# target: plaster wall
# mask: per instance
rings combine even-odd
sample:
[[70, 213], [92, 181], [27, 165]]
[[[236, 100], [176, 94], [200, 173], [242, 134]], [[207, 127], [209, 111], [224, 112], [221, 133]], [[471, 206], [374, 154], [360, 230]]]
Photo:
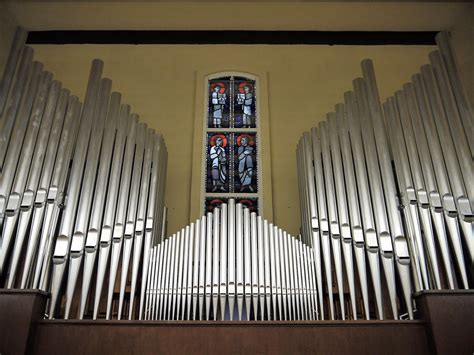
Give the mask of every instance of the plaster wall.
[[[113, 89], [122, 93], [124, 102], [129, 103], [144, 121], [164, 135], [169, 153], [166, 204], [169, 208], [168, 232], [172, 233], [199, 216], [202, 201], [200, 196], [202, 144], [202, 126], [204, 107], [204, 79], [206, 75], [222, 71], [248, 72], [258, 76], [261, 81], [261, 115], [266, 123], [262, 127], [263, 151], [264, 216], [295, 235], [300, 225], [295, 152], [296, 144], [302, 132], [315, 125], [342, 100], [344, 91], [351, 90], [351, 80], [361, 75], [359, 63], [364, 58], [373, 58], [382, 100], [392, 94], [428, 61], [428, 54], [435, 46], [332, 46], [204, 45], [35, 45], [35, 57], [74, 93], [83, 99], [90, 63], [94, 57], [105, 61], [105, 75], [113, 80]], [[472, 4], [439, 2], [329, 3], [320, 2], [268, 3], [182, 3], [140, 2], [136, 3], [78, 2], [14, 2], [0, 5], [0, 68], [4, 66], [15, 24], [20, 24], [29, 30], [68, 29], [237, 29], [398, 30], [452, 30], [453, 43], [467, 91], [473, 102], [472, 47]]]

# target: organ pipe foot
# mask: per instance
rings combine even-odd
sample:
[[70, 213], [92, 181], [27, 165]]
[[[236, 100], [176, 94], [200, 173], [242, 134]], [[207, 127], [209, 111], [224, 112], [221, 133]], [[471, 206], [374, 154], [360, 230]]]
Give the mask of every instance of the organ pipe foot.
[[83, 319], [85, 311], [87, 301], [90, 289], [91, 279], [92, 281], [92, 275], [96, 258], [97, 251], [96, 249], [90, 250], [86, 249], [84, 256], [84, 265], [82, 285], [81, 294], [79, 315], [79, 319]]
[[7, 288], [13, 288], [14, 284], [17, 274], [17, 270], [20, 259], [21, 253], [26, 236], [29, 223], [31, 215], [31, 208], [26, 211], [21, 211], [19, 215], [18, 225], [17, 230], [15, 241], [13, 249], [13, 254], [11, 258], [10, 264], [10, 268], [7, 283]]
[[463, 288], [468, 289], [469, 287], [468, 283], [468, 279], [464, 259], [460, 233], [458, 221], [458, 218], [454, 218], [447, 216], [446, 218], [446, 222], [448, 229], [454, 256], [461, 278]]
[[381, 257], [382, 265], [387, 285], [389, 296], [393, 317], [393, 319], [399, 319], [397, 305], [396, 285], [394, 265], [393, 256], [392, 254], [387, 255], [382, 254]]

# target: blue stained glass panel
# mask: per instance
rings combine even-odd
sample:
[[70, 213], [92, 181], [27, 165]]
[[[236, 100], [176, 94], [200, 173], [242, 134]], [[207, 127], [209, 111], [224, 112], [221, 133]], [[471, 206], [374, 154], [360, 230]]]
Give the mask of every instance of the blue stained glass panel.
[[252, 193], [257, 193], [258, 189], [257, 185], [258, 181], [257, 166], [257, 150], [256, 133], [252, 132], [240, 132], [234, 134], [233, 147], [233, 152], [234, 160], [233, 164], [234, 172], [234, 191], [237, 193], [241, 192]]
[[229, 128], [231, 124], [231, 120], [230, 109], [231, 105], [230, 82], [228, 79], [221, 78], [209, 81], [208, 104], [208, 128]]
[[239, 128], [256, 128], [256, 111], [255, 88], [255, 81], [251, 80], [235, 80], [233, 90], [233, 115], [234, 127]]
[[230, 175], [229, 166], [230, 156], [229, 156], [232, 139], [231, 134], [223, 132], [217, 133], [212, 132], [207, 134], [207, 151], [206, 160], [207, 164], [206, 171], [206, 192], [230, 192], [230, 181], [229, 177]]

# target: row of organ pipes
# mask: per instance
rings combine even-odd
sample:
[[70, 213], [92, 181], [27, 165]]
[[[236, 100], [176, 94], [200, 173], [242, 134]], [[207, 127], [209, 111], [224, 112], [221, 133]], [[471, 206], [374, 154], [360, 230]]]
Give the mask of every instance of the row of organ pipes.
[[[20, 28], [16, 34], [0, 87], [0, 221], [1, 227], [0, 278], [6, 288], [39, 289], [50, 292], [48, 317], [76, 317], [70, 312], [74, 300], [78, 300], [77, 318], [83, 318], [90, 302], [93, 306], [92, 317], [97, 319], [103, 293], [107, 293], [105, 318], [111, 319], [113, 296], [117, 282], [119, 289], [118, 319], [127, 312], [130, 319], [143, 308], [145, 285], [136, 285], [142, 280], [146, 280], [147, 265], [151, 248], [161, 239], [165, 225], [164, 195], [167, 160], [167, 150], [162, 136], [138, 121], [138, 115], [130, 112], [130, 106], [122, 102], [120, 93], [111, 91], [111, 79], [102, 78], [103, 64], [100, 60], [93, 60], [83, 104], [33, 58], [33, 49], [25, 45], [27, 32]], [[129, 310], [123, 310], [127, 288]]]
[[[448, 34], [443, 32], [436, 37], [439, 49], [429, 54], [430, 64], [421, 66], [421, 72], [412, 76], [411, 81], [381, 104], [372, 61], [364, 60], [361, 65], [363, 77], [353, 80], [353, 90], [344, 93], [344, 103], [336, 104], [334, 112], [327, 113], [327, 119], [302, 135], [297, 147], [297, 158], [302, 230], [302, 238], [313, 248], [317, 289], [326, 291], [318, 293], [320, 319], [334, 319], [336, 311], [343, 320], [346, 313], [357, 314], [357, 305], [363, 305], [359, 312], [369, 319], [371, 312], [369, 305], [374, 304], [377, 319], [407, 317], [412, 319], [415, 308], [412, 297], [413, 293], [424, 290], [455, 289], [468, 289], [473, 282], [474, 241], [473, 232], [473, 142], [472, 111], [463, 89], [455, 63]], [[346, 297], [350, 299], [350, 311], [344, 308]], [[334, 297], [339, 299], [339, 308], [335, 304]], [[384, 304], [390, 304], [388, 312]]]
[[144, 319], [151, 320], [319, 320], [317, 297], [318, 293], [314, 267], [314, 254], [311, 247], [300, 238], [291, 235], [264, 219], [233, 199], [229, 199], [228, 204], [225, 203], [166, 239], [152, 249], [147, 282]]

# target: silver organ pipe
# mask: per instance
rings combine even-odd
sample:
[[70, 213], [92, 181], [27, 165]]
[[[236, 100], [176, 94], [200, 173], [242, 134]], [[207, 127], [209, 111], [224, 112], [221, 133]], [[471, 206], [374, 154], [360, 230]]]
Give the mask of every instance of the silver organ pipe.
[[[202, 216], [200, 223], [200, 227], [199, 231], [200, 235], [199, 241], [200, 241], [199, 269], [198, 295], [199, 305], [198, 310], [197, 308], [198, 314], [197, 319], [202, 321], [203, 317], [204, 304], [205, 282], [205, 271], [206, 263], [208, 256], [206, 258], [206, 216]], [[174, 244], [174, 238], [171, 243], [173, 250]], [[168, 261], [171, 263], [172, 258]], [[229, 299], [231, 297], [229, 294]]]
[[227, 264], [228, 256], [227, 258], [228, 248], [228, 205], [224, 203], [221, 206], [220, 214], [221, 218], [220, 228], [220, 261], [219, 280], [217, 281], [219, 286], [220, 301], [221, 319], [225, 319], [225, 313], [227, 302], [227, 271]]
[[258, 264], [258, 282], [257, 286], [258, 290], [254, 288], [253, 292], [258, 295], [258, 305], [254, 309], [254, 316], [259, 311], [260, 320], [264, 320], [265, 310], [266, 293], [265, 274], [265, 265], [269, 265], [266, 262], [266, 256], [264, 242], [264, 230], [263, 221], [261, 216], [257, 216], [257, 227], [257, 242], [258, 248], [256, 255], [256, 264]]
[[185, 239], [185, 234], [183, 228], [179, 234], [179, 247], [177, 250], [177, 257], [176, 274], [173, 289], [173, 295], [172, 312], [173, 314], [171, 320], [178, 319], [180, 314], [180, 302], [182, 294], [182, 288], [183, 262], [183, 258]]
[[[217, 316], [219, 297], [219, 290], [220, 284], [219, 280], [220, 270], [219, 258], [220, 254], [220, 239], [222, 238], [220, 225], [221, 223], [221, 215], [219, 209], [215, 209], [213, 212], [213, 224], [212, 247], [212, 300], [213, 318], [216, 320]], [[185, 241], [188, 242], [188, 236]]]
[[205, 243], [205, 265], [203, 265], [205, 268], [204, 290], [205, 292], [205, 320], [209, 320], [211, 316], [210, 312], [211, 312], [212, 284], [213, 268], [213, 237], [218, 236], [218, 231], [214, 236], [213, 233], [213, 213], [209, 212], [208, 211], [206, 220]]
[[[199, 319], [196, 315], [197, 313], [199, 285], [199, 275], [200, 253], [200, 222], [199, 218], [194, 224], [194, 242], [193, 265], [192, 288], [192, 312], [187, 312], [192, 314], [191, 319], [194, 320]], [[167, 261], [168, 260], [164, 259], [164, 264], [162, 267], [165, 273], [166, 269]], [[157, 320], [161, 318], [161, 312], [158, 312]], [[163, 242], [168, 244], [168, 238]], [[160, 274], [160, 278], [164, 278], [164, 276]], [[162, 290], [160, 290], [160, 294], [162, 294]], [[221, 283], [223, 279], [221, 276]]]
[[[235, 263], [236, 291], [237, 303], [238, 319], [241, 320], [242, 318], [243, 298], [244, 294], [244, 266], [243, 243], [243, 208], [242, 204], [237, 203], [235, 206]], [[233, 314], [233, 308], [231, 311]]]
[[281, 269], [281, 265], [282, 261], [280, 256], [278, 234], [278, 227], [272, 224], [270, 226], [270, 237], [273, 241], [274, 254], [275, 272], [275, 278], [277, 298], [277, 308], [275, 311], [275, 316], [278, 315], [278, 317], [274, 317], [279, 320], [283, 320], [284, 315], [283, 314], [284, 310], [282, 304], [282, 288]]
[[183, 317], [185, 317], [184, 312], [186, 309], [186, 319], [190, 319], [191, 317], [192, 290], [193, 263], [193, 258], [194, 244], [193, 246], [194, 238], [194, 223], [191, 223], [189, 230], [189, 241], [188, 256], [186, 260], [187, 268], [186, 296], [185, 305], [183, 308]]
[[250, 313], [252, 293], [251, 276], [252, 271], [251, 256], [250, 249], [251, 251], [250, 240], [250, 213], [247, 207], [243, 212], [244, 220], [243, 227], [244, 225], [243, 242], [243, 257], [244, 263], [243, 267], [244, 273], [244, 284], [245, 306], [246, 315], [245, 313], [245, 319], [250, 319]]
[[[259, 293], [261, 289], [259, 286], [259, 271], [261, 267], [258, 261], [258, 234], [257, 215], [254, 211], [250, 214], [251, 222], [251, 236], [250, 240], [251, 264], [251, 283], [252, 305], [252, 309], [253, 317], [257, 319], [258, 315]], [[250, 314], [250, 311], [247, 312]], [[259, 247], [262, 248], [262, 246]], [[262, 289], [263, 292], [263, 286]]]
[[[273, 287], [271, 282], [273, 281], [272, 274], [271, 260], [271, 256], [269, 240], [269, 234], [268, 221], [263, 219], [263, 241], [264, 263], [264, 271], [265, 296], [264, 301], [266, 304], [266, 309], [261, 304], [261, 314], [266, 312], [267, 318], [271, 318], [271, 306], [275, 304], [274, 298], [274, 294], [272, 293]], [[261, 317], [264, 319], [264, 316]]]
[[[319, 285], [320, 315], [324, 318], [324, 308], [328, 309], [331, 319], [349, 317], [356, 320], [358, 316], [368, 319], [374, 314], [379, 320], [387, 316], [387, 308], [391, 309], [391, 317], [398, 319], [402, 317], [413, 319], [416, 308], [412, 298], [414, 291], [449, 288], [469, 288], [473, 282], [469, 270], [473, 263], [473, 251], [472, 133], [472, 112], [461, 85], [447, 34], [442, 32], [436, 37], [440, 50], [429, 54], [431, 64], [422, 66], [421, 71], [384, 103], [380, 102], [373, 65], [369, 59], [362, 62], [362, 77], [353, 81], [354, 90], [344, 94], [344, 102], [335, 106], [335, 112], [328, 113], [327, 120], [302, 135], [297, 147], [298, 178], [301, 207], [302, 240], [314, 240], [308, 247], [317, 259], [319, 252], [325, 271], [326, 289], [323, 289], [323, 275], [319, 271], [318, 261], [311, 261], [309, 275], [315, 274], [315, 284]], [[333, 303], [332, 275], [334, 270], [339, 297], [339, 304]], [[346, 295], [350, 300], [350, 308], [345, 306], [344, 299]], [[374, 288], [367, 288], [369, 276]], [[374, 301], [374, 310], [369, 309], [370, 300]], [[385, 281], [381, 281], [381, 264]], [[360, 296], [354, 291], [360, 289]]]
[[[163, 138], [143, 123], [138, 123], [138, 116], [130, 113], [130, 107], [122, 103], [120, 93], [112, 92], [112, 82], [102, 77], [103, 63], [99, 60], [93, 60], [84, 105], [46, 71], [41, 63], [33, 61], [33, 49], [25, 45], [27, 32], [20, 28], [16, 34], [4, 75], [0, 84], [0, 153], [1, 163], [0, 186], [0, 222], [1, 226], [0, 277], [6, 288], [39, 289], [51, 292], [48, 316], [69, 318], [76, 317], [97, 318], [106, 306], [105, 317], [110, 318], [114, 314], [119, 320], [124, 314], [125, 302], [130, 305], [127, 310], [129, 319], [141, 316], [135, 298], [140, 297], [136, 291], [140, 278], [147, 280], [146, 270], [139, 276], [139, 270], [148, 269], [149, 251], [161, 240], [165, 223], [163, 194], [166, 175], [167, 153]], [[118, 304], [112, 307], [115, 287], [119, 290]], [[108, 281], [107, 298], [102, 297], [102, 285]], [[161, 250], [153, 258], [153, 263], [159, 263]], [[130, 294], [126, 293], [129, 279], [132, 286]], [[92, 283], [96, 293], [91, 294]]]
[[[317, 187], [317, 194], [316, 192], [317, 199], [319, 223], [321, 243], [322, 258], [324, 262], [324, 266], [326, 282], [326, 286], [328, 291], [329, 309], [330, 318], [334, 320], [334, 304], [333, 299], [331, 261], [329, 228], [329, 221], [326, 203], [323, 169], [321, 160], [314, 160], [315, 179]], [[312, 134], [313, 155], [317, 156], [321, 156], [321, 146], [320, 133], [317, 128], [313, 128], [311, 132]]]

